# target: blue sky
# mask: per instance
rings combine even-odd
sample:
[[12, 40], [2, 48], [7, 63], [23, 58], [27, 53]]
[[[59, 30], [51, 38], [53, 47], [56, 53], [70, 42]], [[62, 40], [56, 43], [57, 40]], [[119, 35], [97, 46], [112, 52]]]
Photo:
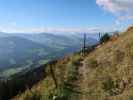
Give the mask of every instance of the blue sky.
[[[116, 2], [111, 2], [112, 0], [0, 0], [0, 31], [11, 32], [44, 32], [42, 31], [51, 32], [80, 32], [84, 31], [86, 32], [105, 31], [109, 31], [118, 29], [122, 29], [133, 23], [132, 18], [132, 14], [125, 12], [124, 13], [124, 14], [128, 15], [123, 18], [120, 16], [122, 16], [121, 12], [123, 12], [123, 11], [115, 9], [122, 6], [118, 5], [116, 5], [118, 3]], [[108, 7], [111, 3], [119, 7]], [[130, 0], [125, 0], [126, 3], [129, 3], [129, 1]], [[115, 14], [117, 13], [121, 13], [119, 15]], [[114, 11], [118, 11], [117, 12], [113, 12], [112, 8]], [[115, 1], [121, 1], [119, 0], [113, 0]], [[129, 8], [132, 9], [130, 6], [129, 4]], [[130, 5], [131, 3], [133, 4], [131, 1]]]

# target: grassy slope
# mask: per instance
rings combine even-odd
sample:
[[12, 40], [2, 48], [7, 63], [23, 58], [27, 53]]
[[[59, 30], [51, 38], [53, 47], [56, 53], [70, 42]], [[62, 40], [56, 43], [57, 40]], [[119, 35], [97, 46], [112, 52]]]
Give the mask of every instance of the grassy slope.
[[34, 93], [35, 93], [39, 98], [41, 94], [41, 99], [46, 100], [53, 100], [51, 99], [47, 99], [54, 95], [59, 99], [56, 100], [133, 100], [133, 47], [133, 27], [131, 27], [125, 32], [121, 34], [119, 38], [111, 40], [108, 42], [99, 46], [97, 49], [83, 58], [78, 54], [73, 55], [66, 57], [63, 59], [58, 61], [54, 66], [54, 70], [57, 81], [59, 86], [58, 89], [55, 89], [54, 82], [51, 77], [49, 73], [49, 67], [47, 67], [47, 75], [46, 79], [43, 80], [32, 88], [31, 90], [28, 90], [24, 93], [17, 97], [15, 98], [18, 100], [26, 100], [26, 97], [33, 97]]

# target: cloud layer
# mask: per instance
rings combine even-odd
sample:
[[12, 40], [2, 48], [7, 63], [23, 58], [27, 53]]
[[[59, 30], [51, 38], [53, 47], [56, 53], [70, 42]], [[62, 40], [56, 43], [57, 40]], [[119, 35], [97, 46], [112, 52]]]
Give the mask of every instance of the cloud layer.
[[119, 20], [123, 20], [127, 19], [125, 20], [132, 19], [133, 19], [133, 0], [96, 0], [97, 5], [98, 5], [104, 9], [105, 10], [110, 12], [116, 16], [117, 16]]
[[67, 28], [69, 27], [65, 28], [60, 27], [52, 28], [45, 27], [33, 28], [24, 28], [10, 27], [9, 28], [7, 27], [6, 29], [2, 27], [0, 27], [0, 31], [4, 32], [15, 33], [17, 32], [18, 34], [18, 32], [23, 33], [38, 33], [42, 32], [55, 33], [85, 33], [83, 32], [88, 33], [96, 33], [100, 31], [106, 31], [104, 30], [100, 30], [104, 28], [96, 27], [81, 28]]

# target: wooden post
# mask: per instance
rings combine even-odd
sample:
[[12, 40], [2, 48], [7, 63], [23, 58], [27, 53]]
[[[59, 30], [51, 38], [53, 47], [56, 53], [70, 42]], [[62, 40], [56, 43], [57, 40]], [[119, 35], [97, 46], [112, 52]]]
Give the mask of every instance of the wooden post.
[[86, 34], [84, 33], [83, 46], [83, 56], [85, 56], [86, 46]]
[[50, 72], [54, 82], [56, 89], [58, 86], [58, 85], [55, 74], [53, 69], [53, 65], [51, 63], [50, 65]]
[[99, 31], [99, 43], [101, 38], [101, 33]]

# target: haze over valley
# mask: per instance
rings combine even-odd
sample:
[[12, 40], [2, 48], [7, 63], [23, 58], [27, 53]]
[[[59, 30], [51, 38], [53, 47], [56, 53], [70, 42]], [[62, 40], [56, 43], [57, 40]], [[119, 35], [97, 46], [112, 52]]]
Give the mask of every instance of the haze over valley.
[[[9, 76], [18, 72], [22, 71], [26, 69], [35, 69], [33, 68], [38, 67], [42, 64], [44, 64], [51, 60], [59, 58], [64, 56], [65, 55], [72, 53], [81, 49], [83, 42], [83, 36], [82, 32], [81, 34], [78, 33], [66, 35], [57, 34], [47, 33], [30, 34], [22, 33], [1, 33], [0, 36], [0, 74], [1, 72], [0, 76]], [[89, 37], [87, 37], [87, 41], [88, 47], [90, 44], [90, 46], [97, 43], [97, 37], [93, 37], [93, 35]]]

